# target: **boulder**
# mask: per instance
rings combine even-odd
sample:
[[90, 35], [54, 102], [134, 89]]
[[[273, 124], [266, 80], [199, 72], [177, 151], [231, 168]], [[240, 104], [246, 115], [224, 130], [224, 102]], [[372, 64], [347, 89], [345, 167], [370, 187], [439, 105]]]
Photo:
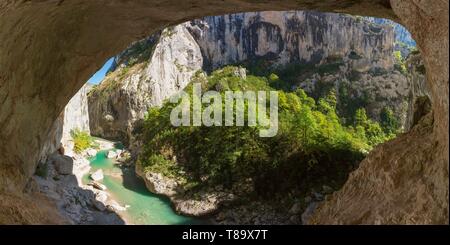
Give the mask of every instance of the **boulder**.
[[104, 185], [95, 181], [94, 181], [90, 183], [92, 184], [91, 185], [95, 188], [103, 191], [107, 189], [108, 188]]
[[74, 166], [77, 167], [84, 167], [90, 165], [89, 159], [88, 161], [86, 158], [82, 157], [80, 158], [78, 158], [74, 159]]
[[102, 169], [98, 169], [98, 170], [91, 174], [90, 177], [91, 179], [95, 181], [99, 181], [103, 179], [104, 177]]
[[108, 194], [106, 192], [101, 191], [97, 192], [97, 193], [95, 197], [96, 200], [103, 203], [106, 202], [107, 198], [108, 200]]
[[123, 151], [119, 157], [118, 157], [117, 161], [121, 162], [122, 163], [126, 162], [131, 158], [131, 154], [127, 151]]
[[107, 209], [111, 211], [116, 212], [126, 211], [126, 207], [122, 206], [115, 201], [113, 200], [111, 200], [107, 206]]
[[96, 156], [97, 152], [97, 150], [93, 149], [88, 149], [87, 151], [87, 155], [91, 157]]
[[72, 174], [73, 172], [73, 160], [71, 157], [63, 155], [58, 154], [54, 154], [51, 159], [53, 163], [58, 174], [65, 175]]
[[209, 215], [216, 212], [217, 211], [219, 207], [219, 203], [217, 202], [210, 202], [210, 200], [192, 200], [194, 199], [181, 200], [175, 199], [171, 201], [174, 203], [174, 204], [176, 212], [183, 215], [194, 216], [204, 216]]
[[115, 120], [113, 116], [109, 114], [107, 115], [105, 115], [104, 119], [108, 122], [113, 122]]
[[116, 151], [117, 157], [120, 157], [123, 152], [124, 151], [119, 149], [117, 150]]
[[117, 153], [114, 151], [108, 151], [107, 156], [107, 158], [111, 158], [109, 159], [116, 158], [117, 157]]
[[161, 173], [147, 172], [145, 176], [144, 180], [148, 189], [153, 193], [157, 194], [161, 194], [169, 197], [173, 196], [177, 194], [178, 184], [175, 179], [163, 176]]
[[106, 210], [106, 206], [101, 202], [96, 200], [93, 202], [93, 206], [98, 210], [102, 212]]

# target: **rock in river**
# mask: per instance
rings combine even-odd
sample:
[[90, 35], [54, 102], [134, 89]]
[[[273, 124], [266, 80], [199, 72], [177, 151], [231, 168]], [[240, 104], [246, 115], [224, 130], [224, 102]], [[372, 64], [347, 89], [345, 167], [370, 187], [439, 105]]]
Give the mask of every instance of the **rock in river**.
[[97, 150], [93, 149], [88, 149], [87, 151], [87, 155], [91, 157], [95, 156], [97, 154]]
[[109, 159], [116, 158], [117, 157], [117, 153], [114, 151], [108, 151], [107, 156], [107, 158], [111, 158]]
[[103, 179], [104, 178], [102, 169], [100, 169], [96, 171], [90, 175], [91, 179], [95, 181], [99, 181]]
[[104, 185], [95, 181], [94, 181], [90, 183], [94, 188], [101, 190], [103, 190], [103, 191], [107, 189], [108, 188]]

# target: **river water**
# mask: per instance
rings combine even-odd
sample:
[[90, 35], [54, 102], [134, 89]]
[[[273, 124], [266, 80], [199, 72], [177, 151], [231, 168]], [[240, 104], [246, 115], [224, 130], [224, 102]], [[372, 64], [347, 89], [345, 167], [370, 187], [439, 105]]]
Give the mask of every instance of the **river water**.
[[[104, 179], [99, 182], [105, 185], [110, 196], [122, 206], [129, 205], [130, 207], [125, 211], [120, 212], [120, 216], [124, 219], [127, 224], [164, 225], [187, 224], [199, 224], [204, 223], [199, 219], [178, 215], [171, 207], [170, 201], [165, 197], [151, 193], [147, 189], [143, 180], [136, 176], [133, 168], [122, 168], [106, 157], [108, 150], [103, 150], [98, 152], [96, 156], [90, 159], [91, 168], [90, 173], [102, 168], [104, 175]], [[90, 181], [89, 173], [82, 178], [85, 184]]]

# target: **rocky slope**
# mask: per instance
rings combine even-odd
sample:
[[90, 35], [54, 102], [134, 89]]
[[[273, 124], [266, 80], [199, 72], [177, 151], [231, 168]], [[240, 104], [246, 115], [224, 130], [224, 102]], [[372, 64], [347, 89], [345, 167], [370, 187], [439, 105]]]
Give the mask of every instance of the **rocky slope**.
[[[38, 166], [38, 170], [31, 181], [31, 185], [29, 189], [46, 197], [55, 203], [57, 212], [70, 224], [99, 224], [104, 225], [125, 224], [124, 220], [117, 214], [124, 209], [111, 197], [104, 186], [96, 181], [92, 181], [86, 184], [82, 182], [82, 177], [89, 172], [90, 166], [89, 157], [95, 156], [98, 150], [92, 149], [87, 149], [82, 152], [77, 153], [73, 152], [71, 148], [67, 148], [65, 155], [60, 152], [56, 152], [50, 155], [46, 163]], [[108, 149], [113, 147], [113, 143], [100, 140], [96, 140], [102, 149]], [[70, 110], [65, 111], [70, 113]]]
[[289, 90], [299, 86], [317, 98], [334, 88], [338, 95], [338, 107], [347, 117], [352, 117], [357, 107], [365, 107], [372, 118], [379, 119], [380, 112], [385, 106], [393, 109], [403, 125], [405, 124], [410, 82], [405, 74], [397, 68], [394, 56], [395, 33], [391, 26], [373, 24], [373, 22], [347, 15], [294, 11], [284, 12], [257, 12], [208, 17], [191, 21], [166, 29], [161, 33], [133, 45], [116, 57], [115, 63], [106, 79], [89, 96], [90, 125], [93, 134], [108, 138], [120, 139], [131, 144], [134, 131], [150, 106], [159, 106], [162, 101], [186, 86], [194, 72], [202, 69], [207, 71], [229, 64], [242, 64], [262, 70], [273, 70], [288, 75]]
[[136, 43], [117, 57], [115, 66], [117, 66], [105, 79], [102, 83], [93, 89], [89, 96], [89, 111], [91, 134], [109, 138], [118, 139], [124, 142], [132, 142], [134, 136], [133, 132], [136, 123], [143, 118], [149, 107], [161, 105], [162, 101], [186, 86], [189, 82], [191, 77], [196, 71], [201, 69], [203, 62], [202, 56], [198, 45], [185, 27], [181, 25], [171, 28], [167, 28], [162, 33]]
[[[94, 156], [97, 150], [89, 149], [95, 153], [88, 154], [89, 150], [78, 153], [74, 151], [74, 142], [70, 132], [73, 130], [79, 130], [90, 133], [87, 94], [91, 88], [91, 84], [86, 84], [79, 90], [66, 106], [54, 124], [45, 143], [45, 147], [41, 154], [41, 158], [34, 176], [29, 185], [29, 189], [53, 201], [56, 205], [56, 209], [61, 217], [67, 222], [71, 224], [124, 224], [123, 220], [112, 210], [107, 211], [107, 200], [111, 201], [106, 192], [97, 189], [91, 186], [83, 185], [82, 181], [82, 177], [90, 171], [90, 164], [87, 158]], [[112, 142], [111, 144], [103, 148], [112, 148]]]

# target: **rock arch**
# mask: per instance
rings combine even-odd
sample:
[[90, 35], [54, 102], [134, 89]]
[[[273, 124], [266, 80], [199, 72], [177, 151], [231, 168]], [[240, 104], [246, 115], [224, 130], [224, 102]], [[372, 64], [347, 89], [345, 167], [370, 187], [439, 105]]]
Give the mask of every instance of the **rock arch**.
[[53, 123], [66, 104], [92, 73], [101, 66], [106, 59], [124, 49], [130, 42], [144, 37], [156, 30], [168, 25], [203, 16], [246, 11], [279, 10], [315, 10], [373, 16], [389, 18], [404, 24], [414, 36], [423, 55], [429, 84], [433, 99], [433, 114], [428, 116], [412, 131], [378, 147], [351, 176], [344, 188], [335, 194], [319, 208], [310, 223], [448, 223], [448, 61], [449, 57], [448, 36], [448, 0], [425, 1], [415, 0], [377, 0], [357, 1], [351, 0], [335, 1], [285, 0], [281, 1], [227, 0], [218, 1], [200, 0], [179, 1], [171, 0], [116, 0], [112, 1], [104, 0], [93, 1], [83, 0], [35, 0], [25, 1], [5, 0], [0, 3], [0, 174], [0, 191], [22, 191], [35, 169], [39, 153]]

